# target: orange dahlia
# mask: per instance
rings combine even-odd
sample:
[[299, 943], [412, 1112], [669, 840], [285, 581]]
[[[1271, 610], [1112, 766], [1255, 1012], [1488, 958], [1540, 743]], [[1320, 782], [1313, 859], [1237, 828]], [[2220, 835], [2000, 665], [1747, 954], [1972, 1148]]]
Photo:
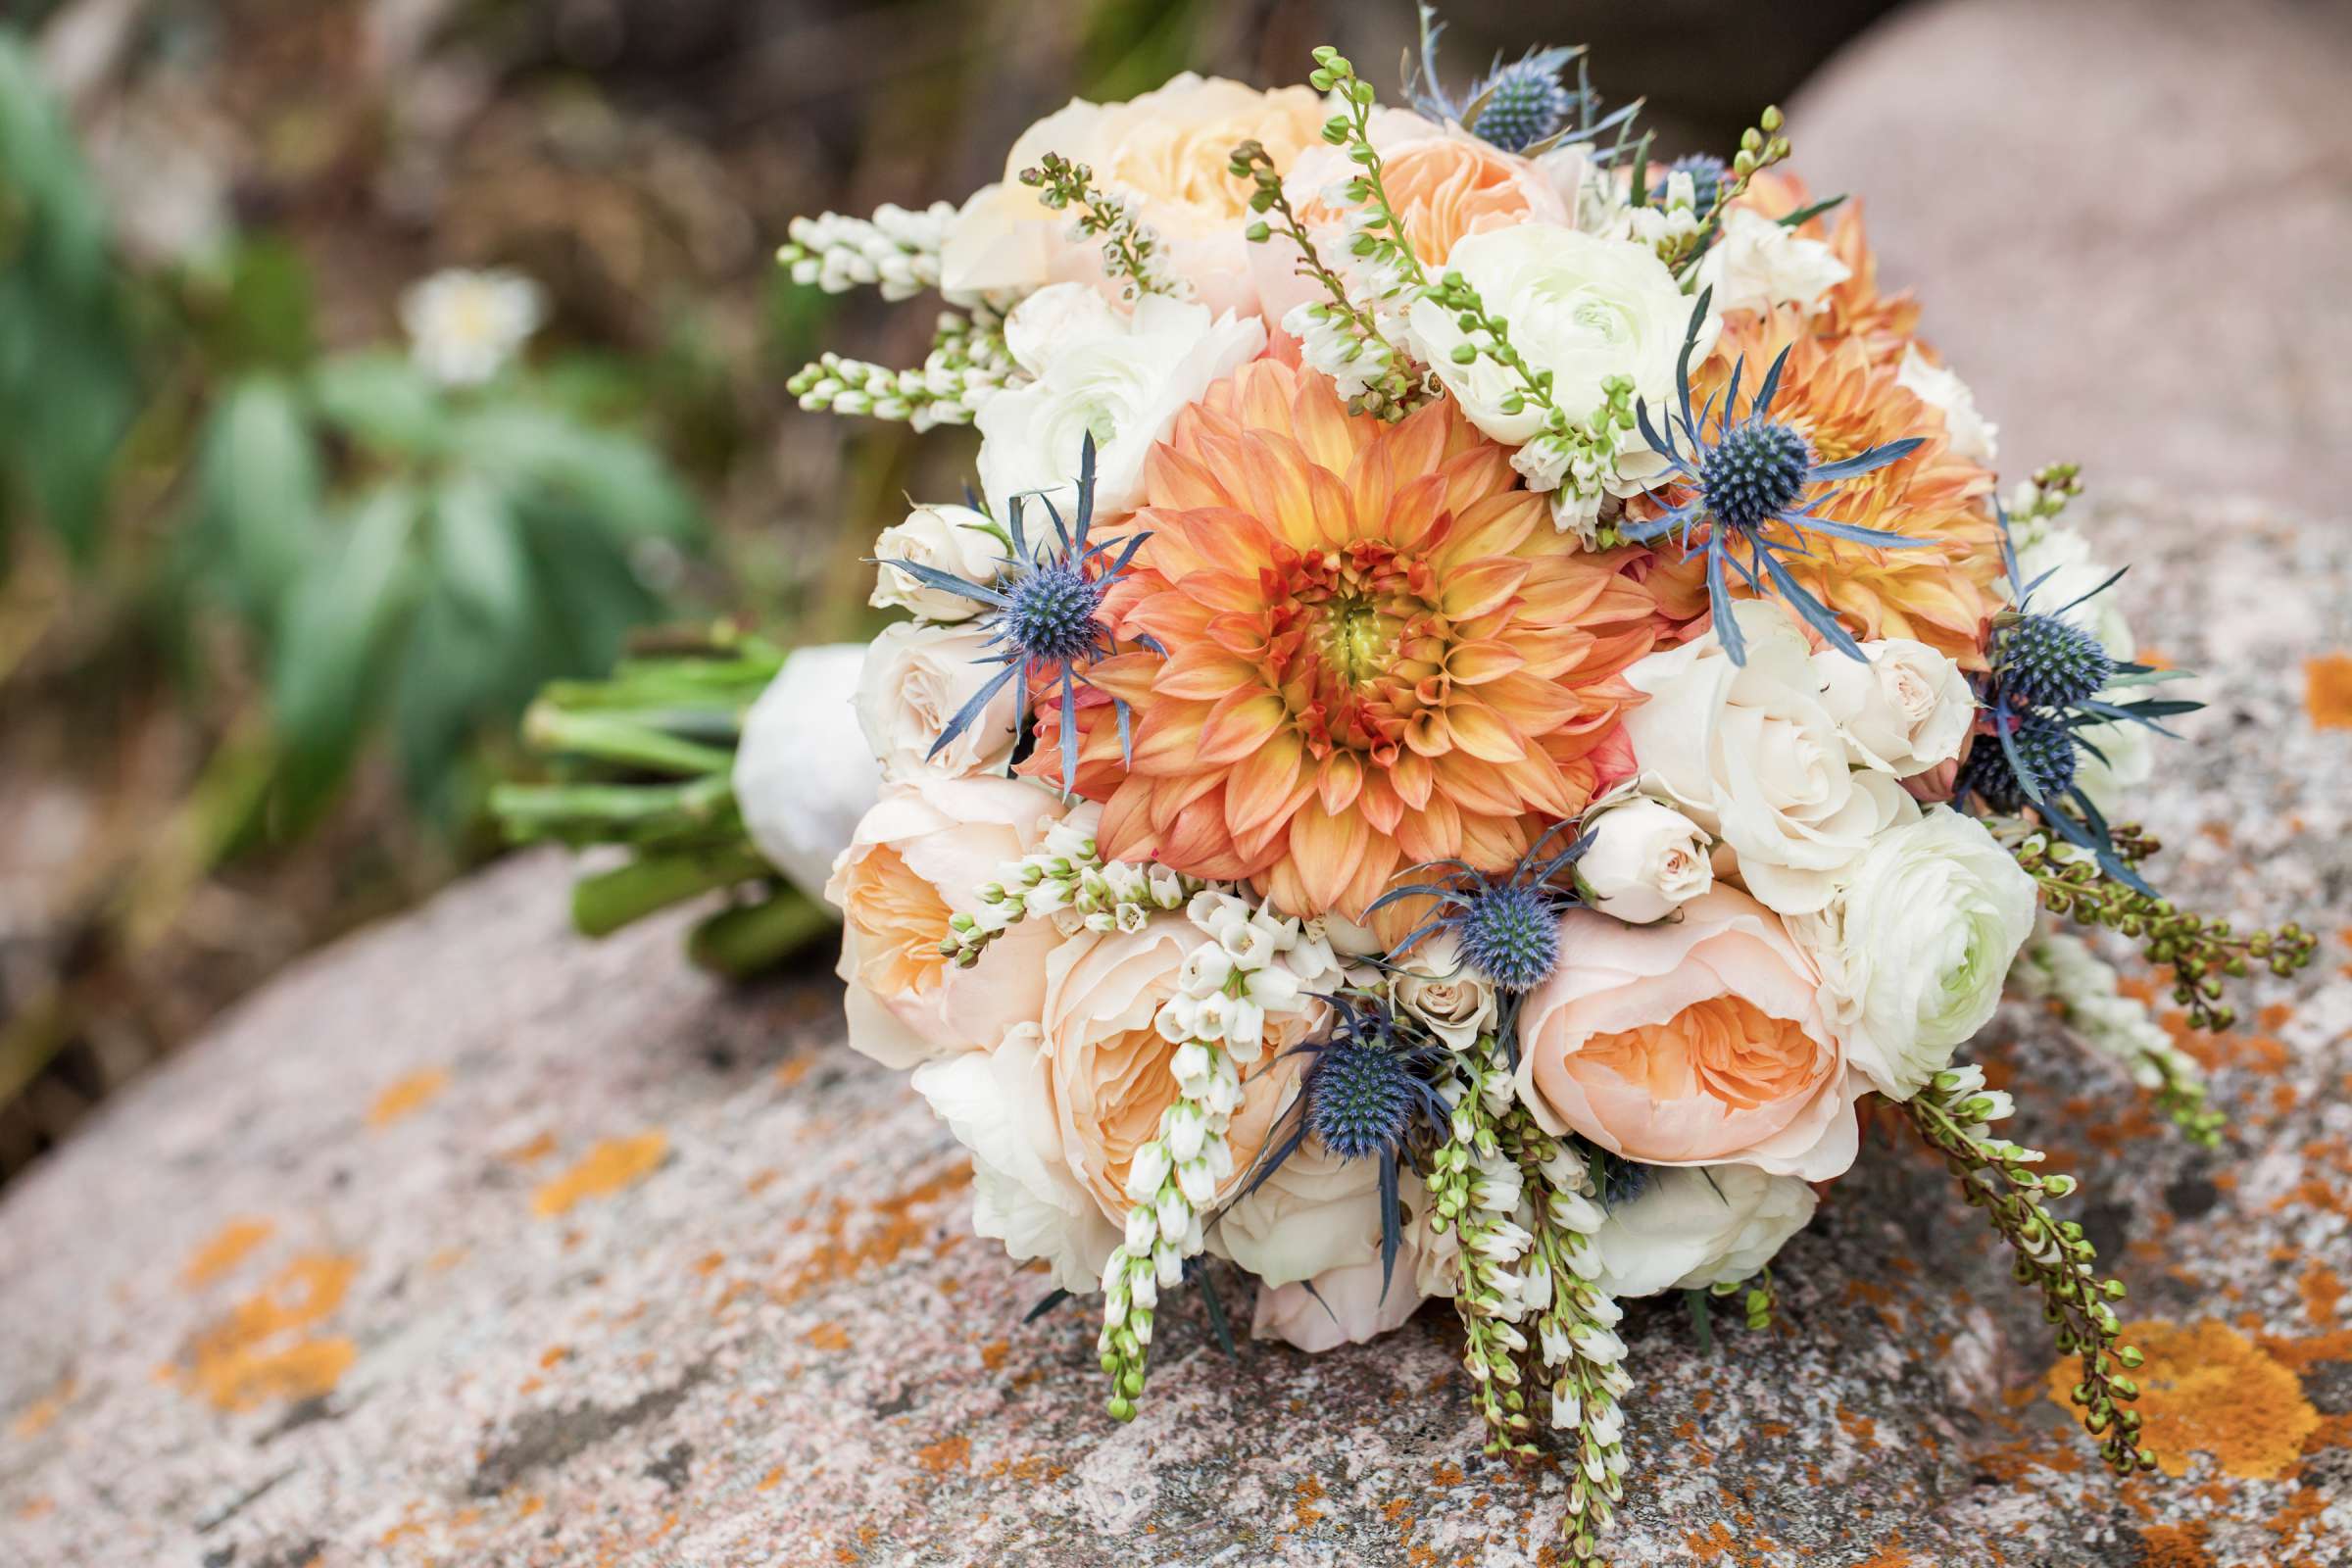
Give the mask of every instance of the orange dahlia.
[[1990, 470], [1951, 453], [1940, 413], [1896, 383], [1898, 364], [1878, 359], [1859, 335], [1832, 339], [1818, 335], [1791, 307], [1764, 318], [1744, 315], [1730, 321], [1709, 364], [1692, 373], [1692, 394], [1702, 402], [1723, 396], [1737, 363], [1744, 358], [1744, 389], [1750, 389], [1784, 347], [1789, 351], [1772, 413], [1805, 436], [1818, 463], [1836, 463], [1876, 445], [1917, 436], [1924, 443], [1907, 457], [1873, 471], [1838, 482], [1821, 514], [1837, 521], [1936, 542], [1926, 548], [1892, 548], [1807, 533], [1804, 553], [1789, 553], [1782, 563], [1814, 597], [1837, 611], [1866, 638], [1905, 637], [1928, 643], [1972, 669], [1984, 668], [1984, 626], [2001, 602], [1994, 589], [2002, 574], [1997, 529], [1988, 501], [1996, 481]]
[[[1130, 525], [1151, 535], [1102, 606], [1125, 651], [1087, 671], [1105, 697], [1077, 710], [1078, 793], [1106, 803], [1098, 836], [1106, 857], [1156, 859], [1194, 875], [1251, 882], [1286, 910], [1360, 917], [1402, 867], [1453, 856], [1490, 871], [1511, 865], [1549, 821], [1568, 817], [1632, 765], [1617, 717], [1637, 696], [1619, 675], [1671, 628], [1643, 582], [1646, 552], [1583, 553], [1552, 529], [1543, 498], [1520, 489], [1506, 450], [1477, 433], [1447, 400], [1392, 424], [1348, 415], [1329, 378], [1269, 359], [1249, 365], [1183, 413], [1147, 466], [1145, 502]], [[1029, 771], [1050, 779], [1062, 773], [1060, 716], [1048, 708]], [[1109, 697], [1131, 705], [1131, 766]]]

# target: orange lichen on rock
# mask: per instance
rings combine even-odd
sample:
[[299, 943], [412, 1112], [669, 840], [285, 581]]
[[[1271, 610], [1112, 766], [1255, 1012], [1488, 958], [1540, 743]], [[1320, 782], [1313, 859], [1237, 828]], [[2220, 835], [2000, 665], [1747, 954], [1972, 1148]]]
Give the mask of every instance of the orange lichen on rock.
[[[2293, 1370], [2237, 1331], [2213, 1319], [2185, 1325], [2150, 1320], [2125, 1325], [2123, 1340], [2141, 1348], [2147, 1360], [2135, 1376], [2142, 1392], [2135, 1407], [2143, 1418], [2142, 1443], [2156, 1453], [2159, 1466], [2175, 1479], [2185, 1475], [2191, 1452], [2208, 1453], [2226, 1474], [2244, 1479], [2276, 1480], [2294, 1466], [2306, 1438], [2321, 1422]], [[2068, 1356], [2052, 1368], [2047, 1381], [2048, 1397], [2072, 1412], [2071, 1392], [2081, 1375], [2078, 1360]]]
[[541, 1218], [562, 1215], [586, 1199], [612, 1195], [639, 1181], [660, 1165], [669, 1150], [666, 1136], [657, 1129], [634, 1137], [603, 1140], [562, 1174], [541, 1185], [534, 1194], [533, 1209]]
[[182, 1284], [190, 1290], [200, 1289], [220, 1278], [239, 1263], [258, 1246], [274, 1233], [274, 1222], [260, 1218], [240, 1218], [227, 1221], [195, 1250], [182, 1271]]
[[41, 1396], [20, 1413], [11, 1425], [11, 1435], [20, 1440], [29, 1440], [37, 1437], [49, 1427], [70, 1401], [77, 1386], [76, 1380], [68, 1374], [47, 1394]]
[[962, 1469], [968, 1460], [969, 1450], [969, 1440], [960, 1436], [953, 1436], [918, 1448], [915, 1457], [921, 1466], [935, 1476], [944, 1475], [950, 1471]]
[[2201, 1527], [2193, 1523], [2180, 1526], [2156, 1525], [2143, 1528], [2140, 1533], [2142, 1548], [2141, 1568], [2212, 1568], [2214, 1560], [2203, 1544]]
[[2320, 728], [2352, 728], [2352, 654], [2334, 652], [2306, 660], [2306, 707], [2313, 725]]
[[296, 1258], [254, 1294], [197, 1336], [177, 1376], [183, 1388], [224, 1410], [248, 1409], [269, 1400], [316, 1397], [333, 1390], [357, 1353], [349, 1338], [307, 1333], [340, 1306], [358, 1266], [356, 1258], [319, 1254]]
[[971, 1167], [964, 1165], [872, 1205], [865, 1211], [874, 1223], [856, 1241], [849, 1240], [856, 1208], [847, 1202], [836, 1202], [824, 1223], [824, 1235], [813, 1254], [770, 1293], [779, 1304], [790, 1305], [814, 1289], [889, 1263], [931, 1237], [939, 1228], [934, 1221], [915, 1219], [914, 1214], [969, 1184]]
[[370, 1128], [383, 1128], [403, 1119], [431, 1102], [446, 1088], [450, 1077], [448, 1068], [436, 1067], [414, 1072], [397, 1079], [378, 1094], [366, 1116]]

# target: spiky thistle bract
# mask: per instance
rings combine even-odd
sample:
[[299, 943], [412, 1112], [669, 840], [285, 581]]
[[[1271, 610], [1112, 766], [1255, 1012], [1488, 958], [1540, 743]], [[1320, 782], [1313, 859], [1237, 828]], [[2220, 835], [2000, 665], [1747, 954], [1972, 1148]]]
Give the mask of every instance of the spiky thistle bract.
[[1594, 842], [1588, 832], [1559, 847], [1557, 840], [1576, 825], [1565, 820], [1547, 829], [1508, 871], [1490, 875], [1457, 858], [1423, 862], [1405, 875], [1438, 874], [1391, 889], [1370, 906], [1371, 913], [1390, 904], [1415, 898], [1433, 900], [1434, 910], [1393, 950], [1400, 957], [1442, 930], [1453, 934], [1462, 961], [1511, 1001], [1538, 987], [1555, 971], [1560, 960], [1558, 914], [1580, 902], [1573, 888], [1557, 880]]
[[1687, 554], [1704, 553], [1710, 608], [1723, 648], [1736, 664], [1744, 664], [1744, 638], [1731, 610], [1730, 582], [1735, 573], [1759, 597], [1779, 596], [1833, 647], [1858, 661], [1865, 657], [1833, 610], [1813, 597], [1783, 564], [1784, 555], [1808, 555], [1807, 534], [1886, 548], [1923, 548], [1937, 542], [1843, 522], [1820, 514], [1837, 493], [1822, 487], [1883, 468], [1909, 456], [1924, 443], [1919, 436], [1882, 443], [1837, 462], [1819, 463], [1803, 431], [1771, 416], [1789, 349], [1777, 356], [1743, 414], [1739, 407], [1745, 360], [1738, 362], [1723, 396], [1694, 409], [1690, 371], [1713, 291], [1698, 294], [1676, 368], [1679, 410], [1669, 412], [1661, 434], [1644, 400], [1635, 406], [1639, 430], [1689, 497], [1654, 518], [1620, 521], [1617, 532], [1629, 543], [1650, 543], [1673, 535]]
[[[1114, 640], [1100, 616], [1103, 593], [1128, 566], [1150, 533], [1142, 532], [1102, 540], [1093, 539], [1097, 449], [1091, 432], [1083, 438], [1073, 515], [1067, 522], [1044, 493], [1012, 497], [1004, 522], [1009, 549], [1002, 559], [1004, 569], [992, 584], [979, 584], [928, 564], [894, 559], [877, 563], [905, 572], [923, 585], [956, 595], [981, 607], [980, 622], [990, 633], [981, 662], [1004, 665], [952, 717], [930, 749], [933, 756], [969, 728], [1007, 682], [1018, 681], [1018, 724], [1025, 728], [1032, 677], [1051, 671], [1048, 691], [1057, 690], [1063, 747], [1063, 794], [1074, 793], [1078, 748], [1065, 740], [1076, 735], [1076, 689], [1092, 685], [1081, 671], [1086, 662], [1114, 652]], [[1032, 540], [1024, 523], [1024, 502], [1033, 499], [1045, 508], [1053, 528]], [[1123, 756], [1132, 763], [1132, 716], [1126, 701], [1113, 698]]]
[[[1592, 145], [1594, 165], [1611, 165], [1633, 145], [1628, 133], [1642, 105], [1639, 99], [1603, 115], [1599, 96], [1590, 85], [1586, 45], [1532, 48], [1519, 60], [1506, 63], [1498, 53], [1487, 74], [1458, 101], [1446, 90], [1436, 55], [1446, 24], [1432, 5], [1419, 6], [1420, 51], [1418, 63], [1406, 56], [1404, 88], [1416, 109], [1514, 154], [1532, 158], [1565, 145]], [[1577, 66], [1577, 82], [1571, 87], [1561, 75], [1571, 63]], [[1617, 137], [1608, 149], [1592, 145], [1613, 131]]]

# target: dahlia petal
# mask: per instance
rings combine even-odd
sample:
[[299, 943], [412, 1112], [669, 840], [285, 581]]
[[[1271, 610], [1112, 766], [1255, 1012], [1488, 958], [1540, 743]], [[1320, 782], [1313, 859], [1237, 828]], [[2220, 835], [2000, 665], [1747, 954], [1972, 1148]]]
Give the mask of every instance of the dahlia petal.
[[1442, 710], [1422, 708], [1411, 714], [1404, 727], [1404, 744], [1411, 752], [1433, 760], [1444, 759], [1450, 751], [1451, 739], [1446, 715]]
[[1224, 816], [1229, 831], [1237, 835], [1280, 812], [1299, 782], [1304, 753], [1303, 745], [1295, 734], [1278, 734], [1240, 760], [1228, 776], [1224, 797]]
[[1341, 751], [1334, 753], [1323, 760], [1316, 779], [1317, 795], [1325, 810], [1336, 815], [1355, 804], [1364, 788], [1364, 772], [1361, 762], [1352, 753]]
[[1431, 799], [1449, 799], [1466, 813], [1476, 812], [1493, 815], [1509, 815], [1520, 808], [1520, 803], [1493, 769], [1459, 753], [1451, 753], [1434, 760], [1438, 790]]
[[1399, 756], [1394, 765], [1387, 770], [1386, 776], [1402, 805], [1416, 811], [1427, 808], [1435, 783], [1435, 770], [1428, 759], [1420, 754], [1408, 751]]
[[1194, 760], [1200, 767], [1232, 764], [1266, 743], [1288, 722], [1290, 716], [1280, 697], [1260, 689], [1245, 689], [1228, 694], [1210, 709], [1201, 728]]
[[1519, 670], [1526, 662], [1525, 658], [1507, 642], [1494, 639], [1457, 644], [1446, 653], [1444, 663], [1446, 672], [1455, 684], [1478, 685]]
[[1292, 817], [1289, 839], [1289, 859], [1295, 866], [1307, 898], [1307, 906], [1298, 911], [1301, 915], [1318, 913], [1338, 906], [1346, 895], [1366, 851], [1370, 836], [1368, 826], [1359, 813], [1353, 811], [1333, 815], [1311, 800]]
[[1368, 416], [1349, 416], [1329, 380], [1319, 376], [1299, 376], [1291, 407], [1291, 427], [1308, 461], [1335, 476], [1346, 471], [1359, 446], [1371, 437], [1368, 432], [1359, 437], [1365, 426], [1377, 426], [1377, 420]]
[[[1208, 648], [1187, 649], [1162, 664], [1154, 674], [1147, 674], [1144, 684], [1145, 693], [1185, 700], [1214, 702], [1237, 688], [1257, 683], [1256, 667], [1245, 660], [1224, 656]], [[1130, 703], [1143, 700], [1120, 692]]]
[[1508, 601], [1529, 577], [1531, 563], [1518, 559], [1499, 556], [1460, 566], [1447, 573], [1440, 591], [1439, 608], [1449, 617], [1460, 620], [1491, 612]]
[[1545, 507], [1542, 498], [1523, 491], [1492, 496], [1465, 505], [1449, 495], [1447, 508], [1454, 513], [1455, 523], [1434, 560], [1444, 567], [1488, 557], [1513, 554], [1525, 544], [1544, 515]]
[[1375, 832], [1395, 836], [1405, 813], [1405, 803], [1393, 785], [1394, 772], [1367, 771], [1355, 804]]
[[1481, 760], [1497, 764], [1517, 762], [1525, 754], [1526, 749], [1517, 731], [1485, 704], [1471, 698], [1457, 697], [1446, 706], [1445, 713], [1452, 741], [1456, 748]]

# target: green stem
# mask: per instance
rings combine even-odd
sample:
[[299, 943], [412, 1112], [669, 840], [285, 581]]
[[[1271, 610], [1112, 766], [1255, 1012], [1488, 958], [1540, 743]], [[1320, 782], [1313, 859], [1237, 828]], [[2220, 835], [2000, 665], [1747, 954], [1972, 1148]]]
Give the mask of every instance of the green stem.
[[649, 771], [685, 775], [725, 774], [732, 768], [733, 751], [683, 740], [618, 714], [569, 711], [543, 701], [532, 704], [522, 723], [524, 743], [542, 752], [571, 755], [642, 768]]
[[690, 832], [719, 821], [732, 799], [732, 780], [721, 773], [677, 784], [640, 785], [596, 783], [506, 784], [493, 787], [489, 805], [511, 841], [524, 843], [550, 839], [580, 845]]
[[829, 907], [787, 886], [763, 902], [732, 906], [698, 922], [687, 939], [688, 956], [697, 966], [732, 981], [744, 981], [770, 969], [838, 930], [838, 922]]
[[677, 854], [639, 858], [617, 868], [580, 879], [573, 889], [572, 910], [574, 926], [586, 936], [603, 937], [660, 909], [711, 890], [775, 875], [772, 865], [747, 848], [709, 853]]

